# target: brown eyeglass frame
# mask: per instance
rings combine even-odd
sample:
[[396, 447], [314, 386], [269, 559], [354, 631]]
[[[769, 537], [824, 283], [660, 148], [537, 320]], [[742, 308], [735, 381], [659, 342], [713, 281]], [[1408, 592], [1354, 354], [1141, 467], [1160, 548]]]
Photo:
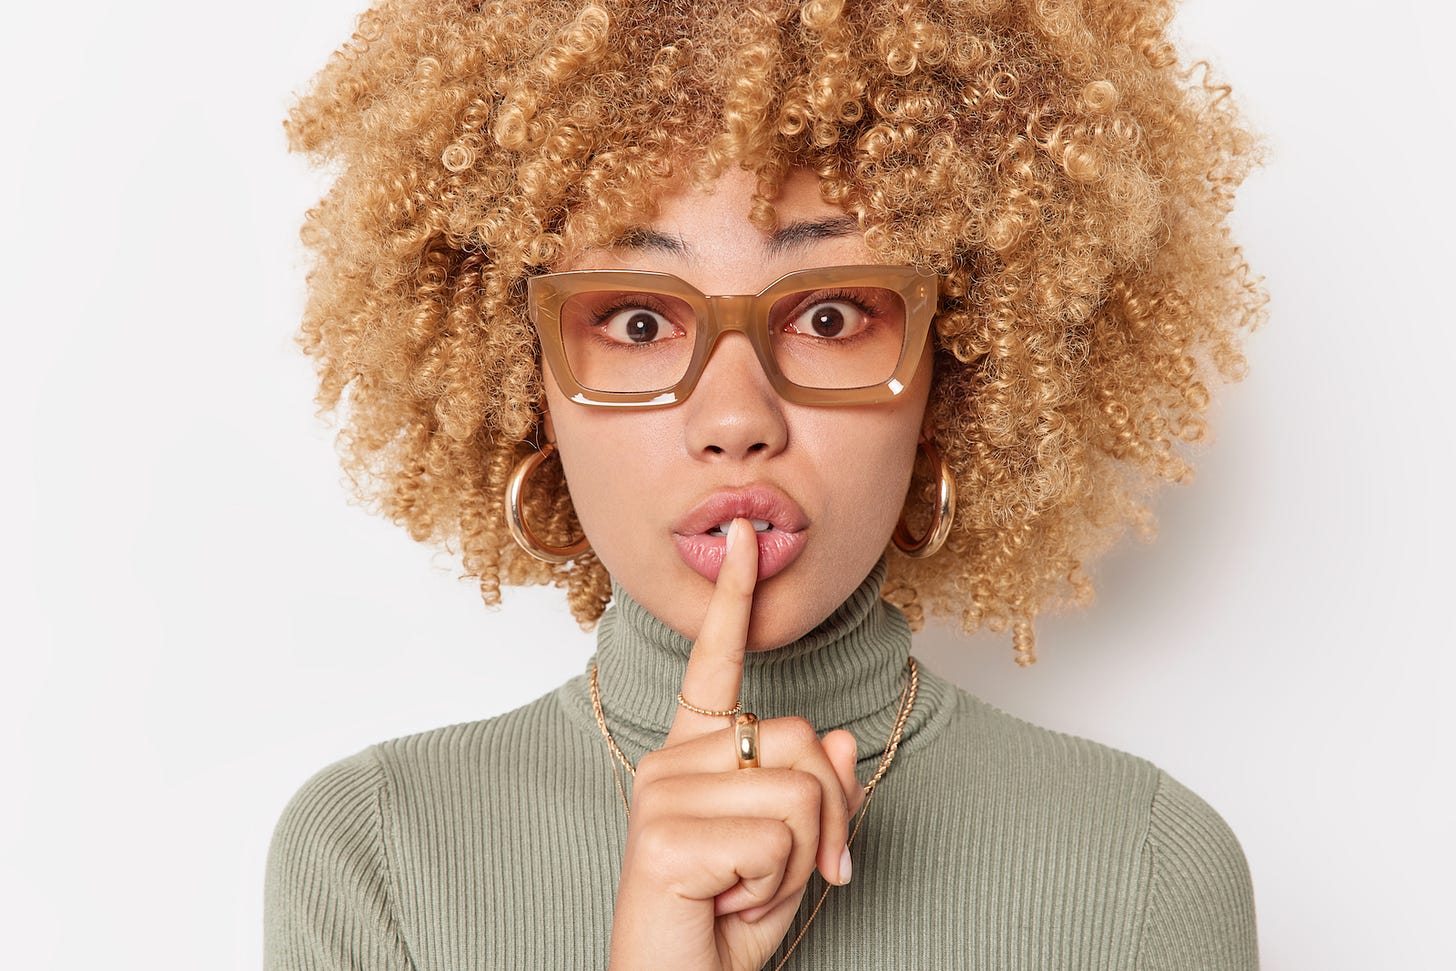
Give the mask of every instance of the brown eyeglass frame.
[[[907, 389], [918, 367], [938, 302], [940, 276], [907, 266], [855, 265], [796, 270], [779, 278], [755, 295], [706, 295], [673, 274], [651, 271], [583, 270], [543, 274], [527, 279], [529, 315], [539, 335], [543, 356], [562, 391], [575, 403], [598, 406], [633, 407], [665, 407], [682, 402], [691, 394], [722, 334], [735, 331], [746, 335], [770, 383], [781, 398], [792, 403], [824, 406], [873, 404], [894, 400]], [[829, 389], [805, 387], [789, 381], [779, 369], [770, 350], [769, 313], [775, 301], [788, 293], [847, 286], [871, 286], [895, 290], [905, 302], [905, 335], [900, 359], [891, 375], [880, 384], [851, 388]], [[584, 387], [577, 382], [567, 362], [561, 330], [560, 311], [567, 300], [582, 293], [606, 290], [623, 290], [679, 298], [692, 308], [699, 322], [692, 355], [682, 379], [668, 387], [645, 392], [607, 392]]]

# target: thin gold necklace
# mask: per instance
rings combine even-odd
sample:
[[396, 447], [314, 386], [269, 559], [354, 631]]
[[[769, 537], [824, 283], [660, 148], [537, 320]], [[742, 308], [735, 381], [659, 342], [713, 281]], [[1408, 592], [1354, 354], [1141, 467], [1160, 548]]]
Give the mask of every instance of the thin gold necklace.
[[[900, 697], [896, 720], [882, 753], [876, 772], [863, 788], [865, 797], [846, 844], [851, 846], [864, 820], [877, 786], [884, 777], [895, 757], [908, 718], [913, 709], [918, 691], [918, 665], [913, 656], [908, 656], [909, 677]], [[596, 721], [613, 759], [612, 766], [617, 789], [626, 814], [630, 820], [630, 808], [618, 768], [619, 763], [635, 779], [635, 768], [618, 747], [607, 726], [600, 698], [597, 666], [593, 665], [589, 678], [590, 694]], [[799, 933], [774, 969], [781, 971], [801, 941], [820, 910], [832, 886], [827, 883]]]

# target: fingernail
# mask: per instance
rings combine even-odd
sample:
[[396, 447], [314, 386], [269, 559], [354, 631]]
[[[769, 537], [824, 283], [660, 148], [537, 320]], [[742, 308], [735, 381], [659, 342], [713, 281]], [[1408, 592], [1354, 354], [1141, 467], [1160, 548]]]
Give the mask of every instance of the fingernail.
[[733, 549], [735, 538], [739, 531], [738, 520], [734, 519], [731, 523], [727, 536], [725, 550], [725, 555]]
[[839, 873], [841, 886], [850, 883], [852, 872], [852, 862], [849, 848], [846, 844], [841, 856]]

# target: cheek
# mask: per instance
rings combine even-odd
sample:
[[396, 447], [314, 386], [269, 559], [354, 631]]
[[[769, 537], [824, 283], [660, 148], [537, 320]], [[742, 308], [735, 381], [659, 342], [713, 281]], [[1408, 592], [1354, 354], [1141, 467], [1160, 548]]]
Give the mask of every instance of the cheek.
[[[862, 416], [862, 420], [841, 428], [815, 430], [819, 441], [827, 444], [821, 450], [820, 469], [822, 494], [826, 497], [825, 511], [832, 521], [851, 526], [845, 541], [878, 545], [887, 541], [902, 509], [914, 462], [919, 428], [919, 414], [900, 416]], [[877, 422], [874, 418], [892, 419]]]
[[632, 549], [660, 511], [666, 492], [660, 479], [666, 438], [661, 412], [632, 413], [576, 405], [558, 397], [551, 398], [554, 431], [574, 510], [597, 554], [610, 569], [618, 562], [617, 551]]
[[589, 417], [572, 420], [556, 419], [555, 428], [559, 452], [574, 507], [581, 522], [591, 535], [598, 532], [598, 526], [606, 517], [609, 510], [623, 508], [626, 497], [633, 491], [630, 479], [632, 469], [640, 466], [636, 463], [621, 463], [617, 474], [601, 475], [600, 470], [613, 467], [609, 460], [612, 455], [631, 454], [632, 447], [609, 422], [604, 428]]
[[909, 394], [894, 404], [861, 409], [821, 410], [804, 415], [819, 425], [812, 432], [824, 450], [820, 466], [826, 477], [822, 484], [825, 495], [833, 498], [834, 518], [860, 532], [857, 536], [843, 540], [847, 544], [867, 544], [882, 552], [901, 513], [912, 474], [932, 381], [932, 355], [928, 345]]
[[594, 523], [601, 518], [599, 511], [617, 504], [621, 498], [612, 494], [619, 477], [591, 475], [589, 471], [602, 467], [602, 455], [613, 448], [611, 427], [602, 427], [601, 416], [568, 401], [551, 386], [547, 395], [551, 427], [576, 513], [596, 546]]

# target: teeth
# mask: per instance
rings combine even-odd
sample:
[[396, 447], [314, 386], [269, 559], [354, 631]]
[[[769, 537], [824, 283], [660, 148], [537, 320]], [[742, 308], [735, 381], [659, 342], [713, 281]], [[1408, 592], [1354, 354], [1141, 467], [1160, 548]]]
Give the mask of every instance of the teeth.
[[[733, 521], [725, 521], [713, 527], [707, 531], [707, 535], [726, 535]], [[764, 520], [752, 519], [750, 521], [755, 531], [760, 533], [768, 531], [772, 529], [772, 524], [768, 521]]]

